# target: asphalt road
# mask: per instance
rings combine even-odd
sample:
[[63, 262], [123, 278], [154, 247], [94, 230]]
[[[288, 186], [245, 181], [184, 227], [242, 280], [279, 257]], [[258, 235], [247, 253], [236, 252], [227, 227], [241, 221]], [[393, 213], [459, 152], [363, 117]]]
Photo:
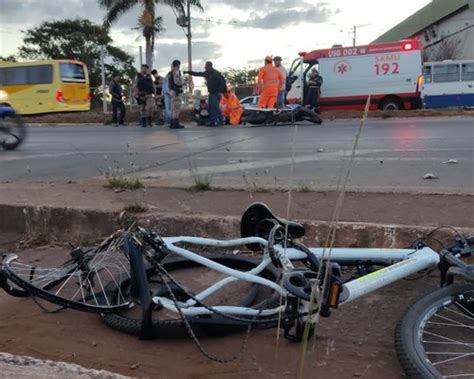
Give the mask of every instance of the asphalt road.
[[[212, 185], [246, 187], [257, 190], [264, 186], [288, 186], [290, 182], [297, 187], [334, 188], [345, 169], [359, 126], [360, 120], [326, 121], [322, 126], [300, 124], [297, 128], [290, 126], [208, 128], [204, 127], [190, 127], [184, 130], [172, 131], [163, 127], [148, 129], [131, 126], [116, 128], [109, 126], [60, 127], [56, 126], [31, 127], [27, 141], [16, 151], [0, 151], [0, 181], [21, 182], [37, 181], [58, 182], [94, 180], [114, 171], [118, 171], [149, 179], [156, 179], [157, 183], [175, 185], [190, 185], [198, 178], [210, 178]], [[354, 188], [387, 189], [401, 190], [408, 189], [433, 190], [448, 189], [453, 191], [474, 192], [474, 118], [457, 118], [436, 118], [369, 120], [363, 129], [350, 175], [349, 186]], [[432, 172], [440, 179], [426, 180], [422, 176]], [[451, 159], [459, 162], [455, 164], [443, 163]]]

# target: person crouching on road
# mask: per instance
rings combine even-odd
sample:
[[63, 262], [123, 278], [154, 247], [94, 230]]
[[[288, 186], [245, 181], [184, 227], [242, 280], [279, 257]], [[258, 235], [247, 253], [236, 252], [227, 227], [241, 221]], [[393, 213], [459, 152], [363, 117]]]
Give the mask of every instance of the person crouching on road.
[[230, 124], [234, 126], [239, 124], [243, 113], [243, 109], [238, 98], [230, 89], [226, 88], [226, 90], [222, 98], [221, 103], [221, 108], [225, 116]]
[[226, 83], [225, 79], [221, 73], [213, 68], [213, 63], [209, 61], [205, 63], [205, 72], [184, 71], [184, 74], [188, 74], [194, 76], [203, 77], [205, 78], [209, 95], [208, 97], [209, 111], [209, 126], [221, 126], [225, 122], [220, 108], [220, 101], [226, 87]]
[[141, 72], [137, 74], [137, 76], [134, 85], [134, 90], [135, 96], [140, 107], [140, 123], [142, 127], [147, 127], [147, 123], [152, 128], [152, 121], [153, 115], [155, 108], [155, 102], [154, 97], [156, 92], [153, 78], [149, 72], [149, 66], [145, 64], [141, 66]]
[[179, 123], [179, 117], [181, 109], [181, 95], [183, 92], [183, 87], [185, 83], [185, 79], [180, 70], [181, 62], [178, 60], [174, 60], [172, 64], [172, 69], [167, 76], [169, 83], [169, 92], [171, 97], [172, 107], [172, 119], [171, 123], [170, 128], [175, 129], [180, 129], [185, 127]]
[[272, 65], [272, 56], [267, 56], [265, 59], [265, 65], [259, 70], [257, 84], [260, 94], [260, 98], [258, 104], [258, 108], [274, 108], [279, 94], [280, 90], [284, 89], [284, 83], [285, 79], [282, 74], [277, 68]]
[[[112, 98], [111, 103], [112, 101], [112, 123], [117, 127], [120, 125], [124, 125], [124, 121], [126, 113], [126, 109], [123, 100], [123, 90], [120, 84], [120, 74], [115, 72], [112, 76], [112, 80], [109, 86], [109, 92]], [[120, 116], [118, 119], [118, 111], [120, 111]]]

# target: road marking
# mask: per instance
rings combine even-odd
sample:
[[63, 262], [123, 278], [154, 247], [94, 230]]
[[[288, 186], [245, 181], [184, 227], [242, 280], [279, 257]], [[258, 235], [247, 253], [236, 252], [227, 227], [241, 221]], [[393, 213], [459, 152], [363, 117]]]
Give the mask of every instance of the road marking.
[[[235, 163], [220, 165], [214, 165], [202, 167], [198, 167], [198, 171], [200, 175], [205, 175], [221, 173], [226, 173], [265, 168], [272, 168], [289, 165], [293, 162], [290, 156], [289, 158], [265, 159], [256, 161]], [[323, 161], [340, 161], [342, 159], [347, 158], [346, 151], [337, 151], [333, 152], [297, 156], [293, 159], [295, 164]], [[195, 174], [189, 169], [169, 170], [171, 171], [157, 170], [152, 171], [148, 170], [143, 170], [141, 177], [152, 177], [156, 176], [160, 177], [164, 176], [178, 178], [188, 177]], [[365, 161], [369, 162], [384, 161], [440, 161], [440, 158], [428, 157], [430, 158], [410, 158], [402, 157], [398, 158], [362, 157], [355, 157], [355, 161]], [[388, 150], [370, 150], [363, 153], [364, 155], [385, 152]]]

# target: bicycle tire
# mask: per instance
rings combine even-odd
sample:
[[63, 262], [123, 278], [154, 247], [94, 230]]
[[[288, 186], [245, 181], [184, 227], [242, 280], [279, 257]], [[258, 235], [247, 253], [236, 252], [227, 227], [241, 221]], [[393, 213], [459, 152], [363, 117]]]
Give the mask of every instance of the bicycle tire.
[[[128, 260], [123, 254], [116, 252], [115, 248], [121, 246], [112, 244], [113, 248], [103, 251], [91, 250], [81, 255], [76, 260], [71, 259], [59, 266], [53, 267], [42, 267], [21, 261], [18, 256], [11, 254], [5, 257], [2, 262], [1, 273], [6, 279], [22, 289], [31, 297], [36, 297], [62, 307], [85, 312], [100, 313], [117, 311], [128, 308], [130, 304], [112, 292], [116, 286], [120, 292], [118, 285], [130, 276]], [[83, 270], [86, 263], [88, 271]], [[112, 293], [114, 297], [112, 302]]]
[[0, 145], [6, 150], [12, 150], [18, 147], [24, 140], [26, 136], [26, 127], [22, 120], [20, 116], [16, 114], [6, 114], [3, 118], [3, 123], [9, 119], [13, 122], [16, 132], [12, 133], [9, 131], [3, 133], [9, 135], [15, 139], [9, 143], [5, 140], [0, 142]]
[[304, 121], [308, 121], [319, 125], [322, 124], [322, 120], [318, 114], [312, 110], [304, 107], [302, 107], [298, 109], [298, 118]]
[[[246, 330], [249, 324], [244, 322], [239, 323], [216, 315], [211, 315], [204, 317], [188, 317], [186, 318], [196, 335], [200, 336], [221, 335]], [[124, 333], [136, 336], [140, 336], [142, 332], [142, 318], [132, 318], [120, 313], [113, 312], [101, 315], [102, 321], [111, 328]], [[185, 338], [189, 336], [182, 319], [177, 319], [153, 321], [151, 332], [151, 338]], [[258, 262], [247, 258], [225, 255], [217, 256], [215, 255], [206, 257], [214, 261], [236, 269], [247, 269], [258, 266]], [[177, 258], [169, 260], [165, 260], [162, 265], [169, 273], [180, 269], [199, 266], [199, 264], [183, 258]], [[279, 273], [269, 267], [260, 274], [270, 279], [275, 281], [278, 279]], [[251, 306], [255, 296], [249, 293], [238, 306], [246, 307]], [[152, 267], [147, 269], [148, 277], [156, 271]], [[266, 327], [272, 327], [276, 326], [276, 322], [264, 326]], [[122, 283], [122, 288], [128, 285], [128, 283]], [[273, 298], [273, 305], [277, 301]]]
[[[429, 321], [439, 312], [452, 306], [457, 307], [460, 303], [460, 295], [468, 296], [471, 301], [474, 301], [474, 284], [464, 284], [460, 285], [453, 285], [440, 289], [425, 296], [412, 305], [398, 323], [395, 334], [395, 345], [399, 361], [408, 378], [426, 379], [441, 378], [445, 375], [439, 372], [441, 363], [443, 369], [450, 370], [450, 365], [446, 366], [451, 360], [444, 362], [439, 360], [433, 364], [428, 356], [439, 357], [447, 353], [436, 351], [438, 345], [453, 345], [453, 343], [446, 344], [446, 337], [441, 334], [433, 333], [426, 330], [432, 328], [447, 328], [454, 325], [444, 325], [440, 323]], [[434, 351], [427, 353], [424, 348], [423, 342], [429, 345]], [[468, 369], [470, 373], [474, 372], [474, 365], [471, 357], [471, 363]], [[471, 343], [474, 340], [474, 334], [470, 328]], [[470, 311], [474, 311], [472, 302], [470, 306]], [[474, 319], [471, 315], [471, 320], [470, 324], [473, 324]], [[457, 363], [460, 364], [466, 363], [458, 361]], [[424, 340], [426, 334], [428, 339]], [[469, 333], [467, 328], [465, 333]], [[454, 353], [460, 355], [463, 353]]]

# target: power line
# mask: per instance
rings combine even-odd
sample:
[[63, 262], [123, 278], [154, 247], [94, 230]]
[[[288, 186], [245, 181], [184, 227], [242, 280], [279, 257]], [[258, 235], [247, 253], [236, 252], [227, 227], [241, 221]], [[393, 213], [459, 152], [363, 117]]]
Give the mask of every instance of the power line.
[[213, 20], [211, 17], [201, 18], [192, 17], [191, 19], [195, 21], [202, 22], [211, 23], [219, 25], [227, 25], [237, 27], [251, 28], [262, 29], [267, 29], [261, 27], [247, 24], [236, 21], [226, 21], [228, 22], [221, 20]]

